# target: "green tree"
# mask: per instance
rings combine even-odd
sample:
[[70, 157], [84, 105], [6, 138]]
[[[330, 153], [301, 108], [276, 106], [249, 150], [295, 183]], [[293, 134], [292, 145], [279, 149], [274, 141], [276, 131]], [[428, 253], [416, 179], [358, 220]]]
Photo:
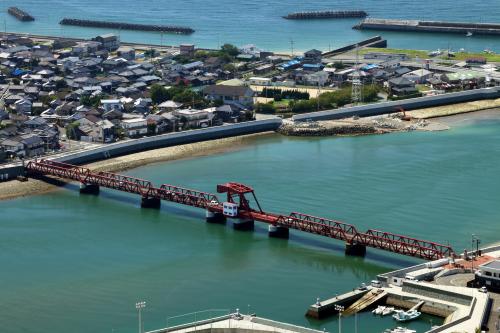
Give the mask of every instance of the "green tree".
[[79, 122], [75, 121], [66, 126], [66, 136], [68, 139], [75, 140], [79, 140], [80, 138], [78, 132]]
[[161, 85], [157, 84], [155, 84], [151, 86], [150, 91], [152, 102], [155, 104], [160, 104], [165, 101], [169, 100], [172, 96], [168, 89], [167, 89]]
[[222, 44], [221, 50], [222, 52], [227, 54], [232, 57], [235, 57], [240, 53], [237, 47], [231, 44], [227, 44], [227, 43], [223, 45]]
[[274, 114], [276, 111], [276, 109], [274, 105], [270, 103], [257, 103], [254, 105], [254, 109], [256, 113], [270, 114]]

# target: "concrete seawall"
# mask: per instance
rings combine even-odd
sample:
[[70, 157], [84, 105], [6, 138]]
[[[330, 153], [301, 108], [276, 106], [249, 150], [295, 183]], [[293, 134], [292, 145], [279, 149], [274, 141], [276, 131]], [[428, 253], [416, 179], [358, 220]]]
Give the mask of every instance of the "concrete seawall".
[[398, 101], [383, 102], [359, 106], [328, 110], [296, 115], [291, 118], [295, 121], [322, 120], [330, 120], [346, 118], [356, 116], [362, 117], [373, 116], [390, 113], [398, 112], [397, 108], [401, 107], [406, 110], [410, 110], [459, 103], [487, 99], [495, 99], [500, 97], [500, 87], [494, 87], [446, 94], [433, 96], [422, 97]]
[[[54, 158], [55, 161], [64, 162], [74, 164], [84, 164], [101, 160], [149, 150], [216, 139], [277, 130], [281, 125], [282, 121], [280, 118], [253, 121], [241, 123], [207, 128], [167, 134], [125, 141], [106, 145], [98, 148], [66, 155], [66, 156]], [[8, 166], [0, 167], [0, 174], [5, 178], [11, 179], [23, 174], [23, 168], [21, 165], [15, 166]]]

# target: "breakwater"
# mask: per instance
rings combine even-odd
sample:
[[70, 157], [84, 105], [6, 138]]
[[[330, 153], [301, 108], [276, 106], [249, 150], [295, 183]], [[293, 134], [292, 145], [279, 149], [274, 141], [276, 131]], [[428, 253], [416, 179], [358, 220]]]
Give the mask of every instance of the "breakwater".
[[363, 29], [384, 30], [406, 31], [429, 32], [447, 33], [466, 34], [471, 33], [481, 35], [500, 35], [500, 24], [492, 23], [478, 23], [456, 22], [430, 21], [406, 20], [382, 19], [368, 18], [353, 27], [354, 29], [365, 30]]
[[282, 18], [289, 19], [325, 19], [348, 18], [365, 18], [368, 14], [364, 11], [307, 11], [303, 12], [298, 12], [290, 13]]
[[35, 20], [33, 16], [22, 10], [17, 7], [9, 7], [7, 11], [9, 14], [17, 18], [18, 20], [26, 22]]
[[326, 52], [323, 53], [322, 56], [331, 56], [353, 50], [357, 47], [367, 47], [386, 48], [387, 46], [387, 40], [384, 39], [380, 36], [374, 36], [374, 37], [364, 40], [354, 44], [347, 45], [337, 49]]
[[162, 25], [140, 24], [122, 22], [100, 21], [90, 20], [86, 20], [70, 18], [63, 18], [58, 24], [64, 25], [68, 25], [84, 27], [108, 28], [113, 29], [131, 30], [144, 31], [163, 32], [167, 32], [179, 34], [192, 34], [195, 30], [191, 28], [187, 27], [178, 26]]

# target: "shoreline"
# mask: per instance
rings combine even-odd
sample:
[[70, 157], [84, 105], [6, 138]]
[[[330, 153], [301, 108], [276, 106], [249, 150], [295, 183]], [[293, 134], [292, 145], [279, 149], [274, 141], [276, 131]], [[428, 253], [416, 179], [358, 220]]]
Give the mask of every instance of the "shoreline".
[[[84, 167], [91, 168], [96, 171], [114, 172], [118, 172], [136, 168], [157, 163], [208, 156], [236, 151], [252, 144], [257, 138], [274, 135], [274, 132], [263, 132], [259, 133], [206, 141], [145, 151], [82, 165]], [[0, 183], [0, 201], [24, 197], [49, 193], [61, 188], [65, 185], [72, 182], [53, 177], [45, 177], [50, 182], [31, 178], [25, 182], [14, 180]]]
[[[158, 163], [194, 158], [236, 151], [253, 144], [255, 140], [261, 137], [276, 135], [275, 131], [259, 133], [214, 140], [156, 149], [118, 157], [83, 165], [97, 171], [118, 172]], [[472, 110], [451, 114], [446, 114], [430, 112], [426, 120], [428, 124], [423, 128], [418, 130], [435, 131], [445, 130], [455, 127], [464, 126], [478, 121], [496, 119], [500, 119], [500, 108], [496, 107], [482, 110]], [[31, 178], [25, 182], [14, 180], [0, 183], [0, 201], [48, 193], [61, 188], [71, 182], [52, 177], [46, 177], [45, 181]], [[382, 133], [354, 133], [335, 136], [351, 136], [381, 134]], [[403, 130], [389, 130], [383, 133], [403, 132]]]

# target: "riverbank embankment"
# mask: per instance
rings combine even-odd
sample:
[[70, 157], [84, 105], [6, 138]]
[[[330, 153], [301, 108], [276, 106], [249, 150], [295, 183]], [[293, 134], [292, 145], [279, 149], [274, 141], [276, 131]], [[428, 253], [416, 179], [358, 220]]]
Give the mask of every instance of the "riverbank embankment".
[[[135, 168], [149, 164], [183, 159], [194, 158], [238, 150], [253, 144], [258, 137], [274, 134], [271, 132], [259, 133], [219, 139], [170, 147], [152, 150], [131, 154], [87, 164], [85, 166], [97, 171], [117, 172]], [[16, 180], [0, 183], [0, 200], [10, 199], [27, 196], [35, 194], [44, 194], [55, 190], [68, 183], [60, 179], [50, 178], [50, 183], [43, 180], [32, 179], [22, 182]]]

